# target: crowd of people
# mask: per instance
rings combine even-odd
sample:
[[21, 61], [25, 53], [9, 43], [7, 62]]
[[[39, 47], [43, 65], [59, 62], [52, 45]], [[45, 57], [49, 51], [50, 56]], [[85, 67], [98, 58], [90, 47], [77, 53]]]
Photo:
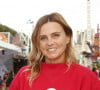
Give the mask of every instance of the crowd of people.
[[93, 66], [92, 70], [95, 75], [100, 79], [100, 68], [97, 68], [97, 66]]
[[0, 78], [0, 90], [8, 90], [8, 87], [10, 86], [12, 79], [13, 81], [14, 75], [13, 77], [13, 72], [7, 71], [6, 71], [2, 79], [1, 75]]

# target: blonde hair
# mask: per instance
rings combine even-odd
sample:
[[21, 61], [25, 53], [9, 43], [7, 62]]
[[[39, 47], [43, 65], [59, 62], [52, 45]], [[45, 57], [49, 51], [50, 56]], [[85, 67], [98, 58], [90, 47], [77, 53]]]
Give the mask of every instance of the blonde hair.
[[29, 67], [30, 72], [31, 70], [29, 78], [29, 83], [33, 84], [32, 83], [32, 82], [39, 74], [41, 70], [41, 61], [45, 62], [44, 59], [44, 57], [39, 47], [39, 32], [41, 28], [45, 23], [50, 22], [56, 22], [60, 24], [63, 28], [66, 34], [66, 35], [70, 37], [70, 40], [67, 46], [66, 47], [66, 51], [65, 49], [66, 55], [66, 62], [68, 65], [69, 67], [71, 64], [72, 63], [76, 63], [76, 59], [73, 51], [72, 42], [72, 30], [65, 20], [64, 19], [59, 13], [51, 13], [53, 14], [46, 15], [42, 17], [39, 19], [33, 32], [32, 35], [31, 40], [32, 38], [32, 46], [33, 44], [32, 48], [33, 47], [29, 57], [30, 69]]

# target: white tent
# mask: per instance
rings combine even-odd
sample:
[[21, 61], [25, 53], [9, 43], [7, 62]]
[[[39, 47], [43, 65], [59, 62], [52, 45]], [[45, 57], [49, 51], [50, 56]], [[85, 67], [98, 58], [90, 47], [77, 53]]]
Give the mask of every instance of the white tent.
[[0, 47], [6, 48], [12, 50], [13, 50], [17, 52], [21, 52], [22, 51], [21, 48], [15, 45], [1, 41], [0, 42]]

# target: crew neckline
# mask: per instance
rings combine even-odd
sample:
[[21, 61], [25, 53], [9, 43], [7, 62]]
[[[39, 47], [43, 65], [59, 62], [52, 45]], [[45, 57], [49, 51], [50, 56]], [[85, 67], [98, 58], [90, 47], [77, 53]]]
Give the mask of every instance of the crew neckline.
[[41, 64], [48, 65], [61, 65], [66, 64], [67, 66], [67, 63], [66, 62], [60, 63], [49, 63], [41, 62]]
[[63, 69], [64, 70], [68, 68], [68, 66], [65, 62], [63, 63], [57, 63], [53, 64], [41, 62], [41, 68], [45, 70], [49, 70], [53, 71], [57, 69], [58, 70], [62, 70]]

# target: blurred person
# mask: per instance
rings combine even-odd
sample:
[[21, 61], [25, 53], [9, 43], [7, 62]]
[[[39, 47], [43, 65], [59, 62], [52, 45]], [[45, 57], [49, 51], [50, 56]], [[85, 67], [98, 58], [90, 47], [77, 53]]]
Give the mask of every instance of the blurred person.
[[92, 67], [94, 68], [92, 70], [94, 74], [98, 77], [98, 72], [96, 71], [96, 67]]
[[3, 86], [3, 81], [1, 75], [0, 77], [0, 90], [2, 90]]
[[0, 87], [2, 85], [3, 81], [0, 75]]
[[0, 75], [3, 80], [3, 77], [5, 73], [7, 70], [6, 66], [2, 63], [4, 62], [1, 63], [0, 61]]
[[8, 78], [8, 71], [6, 72], [5, 73], [3, 77], [4, 82], [6, 82]]
[[13, 80], [9, 88], [9, 90], [100, 90], [100, 82], [98, 78], [93, 74], [91, 70], [85, 67], [78, 64], [77, 64], [73, 48], [72, 43], [72, 39], [73, 33], [71, 28], [67, 23], [61, 14], [57, 13], [51, 13], [40, 18], [37, 23], [35, 28], [32, 34], [32, 52], [30, 53], [29, 60], [29, 65], [21, 68]]
[[98, 76], [100, 80], [100, 66], [98, 69]]
[[3, 77], [3, 83], [4, 89], [2, 90], [7, 90], [6, 83], [6, 82], [8, 78], [8, 71], [6, 71]]
[[10, 86], [11, 82], [13, 79], [13, 72], [11, 70], [8, 74], [8, 76], [6, 82], [6, 87], [8, 88]]

